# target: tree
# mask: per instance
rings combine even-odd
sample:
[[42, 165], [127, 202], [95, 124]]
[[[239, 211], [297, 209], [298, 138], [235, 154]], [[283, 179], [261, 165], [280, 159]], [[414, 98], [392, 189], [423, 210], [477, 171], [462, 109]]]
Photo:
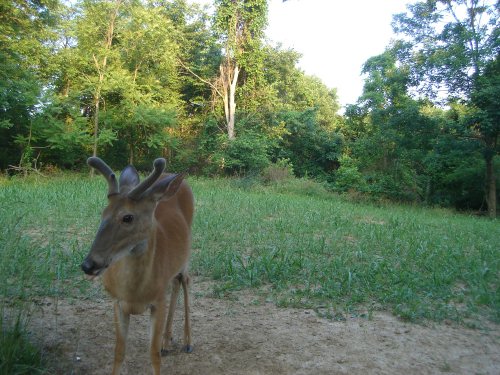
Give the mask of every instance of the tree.
[[486, 198], [490, 217], [495, 217], [497, 204], [497, 195], [495, 167], [495, 155], [499, 155], [499, 148], [498, 139], [500, 131], [500, 105], [499, 101], [500, 95], [500, 59], [498, 55], [497, 58], [487, 65], [482, 75], [476, 80], [476, 84], [474, 90], [471, 95], [471, 100], [474, 107], [470, 122], [469, 123], [473, 131], [484, 144], [483, 154], [486, 165]]
[[260, 46], [267, 20], [267, 0], [215, 0], [216, 10], [214, 18], [214, 27], [222, 42], [225, 54], [219, 68], [219, 76], [216, 93], [222, 98], [227, 129], [227, 135], [230, 140], [235, 138], [236, 90], [241, 70], [248, 74], [256, 74], [258, 70], [256, 56], [260, 50]]
[[[496, 0], [429, 0], [418, 2], [409, 6], [409, 12], [394, 16], [393, 28], [396, 32], [405, 37], [410, 47], [403, 60], [411, 69], [411, 86], [421, 95], [426, 95], [438, 102], [458, 100], [469, 105], [473, 105], [473, 93], [477, 90], [481, 91], [481, 79], [484, 75], [486, 68], [498, 55], [500, 46], [499, 39], [499, 6]], [[492, 151], [492, 138], [490, 132], [489, 120], [480, 116], [475, 119], [487, 122], [483, 125], [476, 122], [474, 126], [476, 137], [480, 138], [485, 148], [483, 153], [485, 158], [488, 199], [488, 210], [491, 217], [496, 216], [496, 182], [493, 170], [493, 155], [498, 151]]]
[[[175, 122], [176, 109], [181, 106], [179, 76], [177, 65], [179, 50], [177, 31], [162, 8], [136, 1], [107, 1], [87, 0], [75, 5], [75, 15], [69, 33], [73, 39], [66, 47], [59, 50], [61, 71], [54, 75], [58, 97], [51, 101], [46, 108], [47, 118], [52, 116], [54, 125], [63, 120], [68, 125], [81, 124], [85, 118], [87, 132], [93, 135], [90, 150], [110, 153], [112, 146], [117, 145], [112, 155], [106, 155], [111, 162], [136, 161], [142, 157], [149, 157], [149, 150], [164, 151], [172, 142], [171, 132], [167, 131]], [[53, 143], [58, 137], [54, 132], [49, 138]], [[52, 107], [56, 105], [66, 109], [62, 112]]]
[[180, 90], [184, 107], [182, 115], [187, 116], [183, 120], [193, 119], [195, 115], [211, 111], [212, 87], [211, 79], [217, 75], [222, 55], [222, 51], [210, 26], [210, 15], [196, 3], [188, 5], [186, 0], [162, 1], [162, 11], [171, 22], [175, 29], [174, 37], [177, 45], [182, 46], [178, 52], [178, 62], [181, 68]]
[[[96, 44], [91, 49], [91, 45], [87, 45], [91, 53], [97, 75], [97, 79], [93, 88], [93, 116], [94, 130], [93, 128], [94, 139], [92, 155], [96, 156], [97, 152], [99, 129], [99, 115], [101, 99], [104, 82], [107, 76], [108, 64], [115, 35], [115, 28], [119, 11], [122, 4], [122, 0], [114, 0], [113, 3], [104, 2], [88, 3], [87, 11], [90, 12], [86, 18], [86, 22], [93, 21], [95, 29], [90, 31], [97, 34], [97, 38], [93, 40]], [[85, 33], [89, 31], [88, 25], [81, 25], [85, 27]], [[90, 172], [93, 173], [93, 168]], [[99, 36], [102, 38], [100, 41]]]
[[12, 0], [1, 2], [0, 7], [0, 161], [0, 168], [6, 168], [11, 164], [15, 164], [21, 160], [21, 164], [30, 164], [33, 150], [31, 142], [35, 139], [32, 136], [32, 121], [36, 113], [42, 92], [48, 81], [46, 73], [43, 69], [49, 58], [54, 37], [53, 29], [57, 22], [57, 11], [59, 4], [57, 0], [27, 1]]
[[180, 52], [178, 31], [162, 8], [137, 2], [133, 2], [124, 9], [116, 38], [120, 64], [124, 71], [119, 73], [123, 81], [110, 94], [108, 101], [114, 100], [114, 105], [107, 117], [112, 128], [116, 130], [118, 139], [127, 145], [128, 161], [131, 165], [138, 156], [148, 155], [148, 150], [163, 151], [172, 144], [172, 135], [171, 128], [175, 122], [176, 110], [182, 106], [180, 98], [180, 86], [177, 63]]
[[348, 150], [352, 153], [347, 161], [361, 170], [368, 181], [367, 189], [372, 193], [399, 200], [430, 201], [434, 181], [425, 160], [432, 151], [433, 143], [439, 132], [439, 127], [433, 112], [433, 105], [425, 100], [415, 100], [409, 94], [410, 79], [408, 66], [400, 64], [397, 57], [406, 51], [406, 44], [396, 42], [383, 53], [367, 60], [362, 71], [366, 76], [363, 92], [356, 105], [350, 106], [346, 112], [348, 126], [346, 136], [349, 140]]
[[293, 167], [294, 171], [299, 177], [308, 176], [318, 178], [322, 180], [328, 180], [332, 173], [338, 166], [338, 161], [342, 153], [343, 145], [343, 139], [340, 134], [331, 131], [320, 126], [317, 115], [317, 109], [313, 108], [293, 111], [290, 110], [281, 112], [276, 114], [276, 121], [285, 124], [286, 133], [282, 136], [282, 140], [275, 151], [275, 155], [273, 155], [276, 160], [285, 159], [289, 159]]
[[282, 50], [281, 46], [274, 47], [266, 46], [264, 50], [264, 74], [263, 78], [265, 90], [260, 91], [259, 96], [263, 98], [257, 107], [258, 112], [267, 111], [271, 112], [294, 111], [303, 111], [314, 109], [318, 126], [328, 131], [336, 131], [340, 127], [341, 117], [338, 113], [340, 107], [336, 90], [328, 88], [319, 78], [307, 75], [297, 67], [301, 54], [291, 49]]

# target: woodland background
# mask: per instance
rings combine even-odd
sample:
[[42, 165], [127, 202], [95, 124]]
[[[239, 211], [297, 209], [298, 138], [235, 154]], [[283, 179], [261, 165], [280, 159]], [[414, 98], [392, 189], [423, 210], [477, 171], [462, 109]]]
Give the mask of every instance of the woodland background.
[[[266, 42], [267, 0], [213, 0], [213, 12], [182, 0], [75, 0], [0, 0], [0, 169], [8, 174], [86, 169], [85, 160], [91, 154], [100, 156], [115, 168], [132, 162], [140, 169], [149, 170], [153, 159], [161, 155], [168, 159], [168, 169], [210, 176], [240, 176], [268, 181], [295, 176], [321, 180], [330, 190], [374, 198], [485, 211], [493, 218], [497, 213], [500, 115], [499, 2], [492, 0], [439, 0], [415, 1], [404, 13], [393, 16], [394, 39], [380, 55], [369, 58], [363, 66], [364, 90], [358, 101], [341, 110], [335, 90], [324, 85], [318, 78], [307, 75], [296, 66], [301, 54]], [[338, 59], [346, 59], [349, 51], [338, 51]], [[325, 37], [324, 48], [336, 49]], [[303, 7], [314, 5], [303, 0]]]

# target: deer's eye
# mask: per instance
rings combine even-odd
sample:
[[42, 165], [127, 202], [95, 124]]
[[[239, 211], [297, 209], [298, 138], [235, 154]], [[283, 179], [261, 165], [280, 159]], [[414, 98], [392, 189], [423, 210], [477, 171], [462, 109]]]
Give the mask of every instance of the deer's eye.
[[134, 218], [133, 215], [128, 214], [123, 216], [122, 221], [124, 223], [130, 223], [132, 222]]

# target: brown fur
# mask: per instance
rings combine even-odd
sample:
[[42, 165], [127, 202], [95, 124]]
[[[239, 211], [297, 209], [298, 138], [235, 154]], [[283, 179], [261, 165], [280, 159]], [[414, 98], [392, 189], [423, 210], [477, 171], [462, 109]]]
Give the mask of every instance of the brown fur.
[[[185, 321], [184, 328], [184, 343], [187, 352], [192, 351], [188, 287], [189, 279], [187, 272], [190, 250], [191, 227], [194, 209], [194, 198], [190, 188], [181, 176], [163, 174], [152, 187], [160, 186], [159, 181], [166, 177], [171, 177], [172, 181], [162, 190], [152, 193], [148, 191], [139, 199], [130, 199], [128, 193], [129, 187], [125, 185], [124, 192], [109, 196], [109, 204], [103, 212], [102, 223], [90, 252], [82, 265], [85, 272], [91, 275], [97, 275], [103, 272], [103, 283], [106, 290], [114, 298], [116, 341], [113, 374], [119, 374], [124, 359], [129, 319], [130, 314], [140, 314], [150, 307], [151, 313], [152, 336], [150, 353], [154, 374], [159, 375], [161, 354], [168, 349], [172, 336], [172, 321], [178, 294], [181, 284], [184, 291]], [[170, 283], [173, 285], [167, 319], [167, 290]], [[132, 215], [135, 222], [128, 224], [124, 221], [125, 215]]]

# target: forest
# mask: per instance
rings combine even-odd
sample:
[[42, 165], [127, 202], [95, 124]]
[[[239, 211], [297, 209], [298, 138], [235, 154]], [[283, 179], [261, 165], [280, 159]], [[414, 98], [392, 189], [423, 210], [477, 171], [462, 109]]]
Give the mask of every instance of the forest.
[[[270, 44], [265, 37], [268, 6], [267, 0], [214, 0], [211, 9], [183, 0], [1, 0], [0, 11], [0, 168], [6, 175], [86, 170], [85, 159], [96, 154], [116, 168], [131, 163], [147, 171], [154, 157], [165, 156], [170, 171], [187, 171], [192, 175], [249, 177], [266, 181], [292, 176], [317, 180], [333, 191], [369, 198], [477, 211], [496, 217], [499, 175], [500, 85], [499, 3], [494, 0], [429, 0], [412, 2], [405, 13], [393, 15], [394, 38], [382, 53], [369, 59], [363, 64], [364, 89], [357, 101], [341, 109], [335, 88], [327, 87], [320, 79], [306, 74], [298, 67], [300, 52]], [[303, 7], [315, 5], [303, 0]]]

